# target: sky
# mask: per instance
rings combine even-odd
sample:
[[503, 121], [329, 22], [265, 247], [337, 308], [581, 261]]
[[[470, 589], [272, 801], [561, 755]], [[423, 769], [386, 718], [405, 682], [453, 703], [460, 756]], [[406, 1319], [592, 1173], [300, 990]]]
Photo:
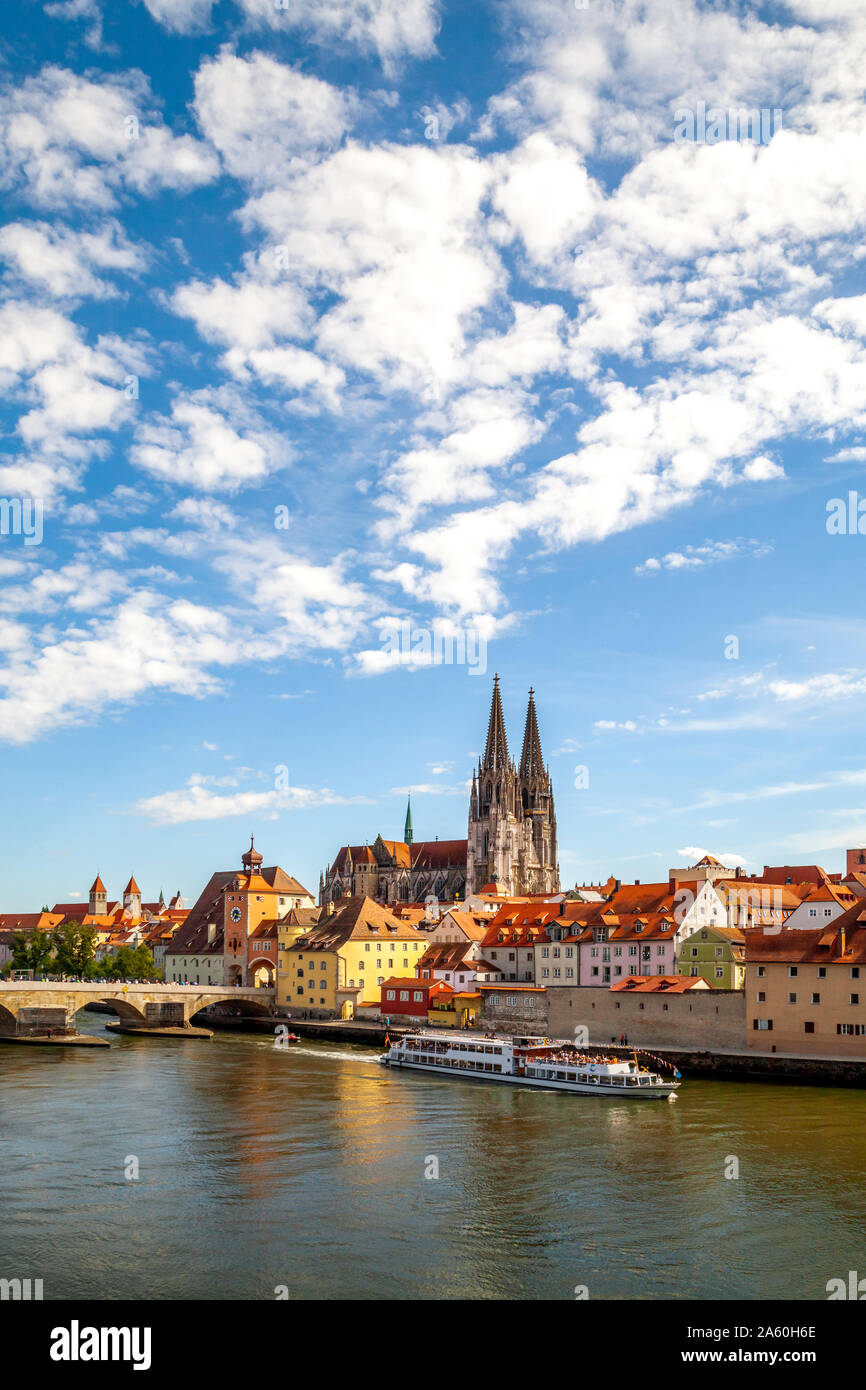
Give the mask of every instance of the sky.
[[192, 901], [213, 871], [234, 867], [250, 841], [312, 889], [341, 844], [400, 837], [410, 788], [416, 839], [465, 836], [471, 766], [483, 747], [494, 671], [499, 673], [511, 749], [518, 754], [530, 684], [554, 784], [562, 883], [657, 878], [709, 851], [733, 865], [817, 862], [838, 871], [845, 847], [866, 843], [866, 479], [866, 106], [866, 9], [861, 0], [652, 0], [51, 0], [5, 0], [0, 28], [0, 396], [0, 766], [3, 787], [0, 910], [25, 911], [85, 896], [97, 870], [117, 898], [132, 871], [148, 900], [179, 889]]

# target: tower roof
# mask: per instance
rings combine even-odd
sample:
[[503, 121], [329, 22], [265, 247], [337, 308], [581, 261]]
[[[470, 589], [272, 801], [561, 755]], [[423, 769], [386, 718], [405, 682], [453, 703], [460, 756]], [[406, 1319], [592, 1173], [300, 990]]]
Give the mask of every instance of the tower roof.
[[106, 890], [99, 874], [98, 873], [89, 891], [92, 894], [96, 893], [105, 894]]
[[545, 772], [538, 728], [534, 697], [534, 690], [530, 687], [523, 745], [520, 763], [520, 774], [524, 777], [541, 777]]
[[509, 758], [507, 740], [499, 686], [499, 678], [497, 673], [494, 677], [494, 683], [486, 745], [482, 765], [484, 771], [495, 771], [508, 768]]
[[136, 894], [140, 895], [141, 890], [139, 888], [133, 876], [131, 876], [129, 881], [124, 890], [124, 894]]
[[242, 863], [244, 867], [251, 870], [260, 866], [263, 862], [263, 857], [254, 847], [254, 836], [251, 835], [251, 841], [250, 848], [242, 857]]
[[411, 810], [411, 798], [407, 797], [407, 807], [404, 830], [404, 842], [408, 845], [412, 845], [414, 837]]

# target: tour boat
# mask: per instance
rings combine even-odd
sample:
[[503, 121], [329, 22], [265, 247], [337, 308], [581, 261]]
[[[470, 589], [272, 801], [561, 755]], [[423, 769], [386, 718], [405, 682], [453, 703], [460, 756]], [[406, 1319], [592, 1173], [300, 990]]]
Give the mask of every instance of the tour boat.
[[636, 1050], [626, 1057], [596, 1055], [578, 1047], [572, 1042], [535, 1036], [515, 1037], [511, 1039], [440, 1033], [411, 1033], [390, 1044], [389, 1050], [378, 1058], [381, 1064], [389, 1067], [414, 1069], [448, 1075], [584, 1094], [647, 1099], [673, 1099], [679, 1086], [680, 1073], [671, 1067], [672, 1079], [668, 1079], [640, 1065]]

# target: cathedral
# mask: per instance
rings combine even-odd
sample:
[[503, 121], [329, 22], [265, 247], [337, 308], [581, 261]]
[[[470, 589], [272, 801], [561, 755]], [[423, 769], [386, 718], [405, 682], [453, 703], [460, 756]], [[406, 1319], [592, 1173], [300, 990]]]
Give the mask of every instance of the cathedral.
[[420, 903], [433, 896], [441, 902], [460, 901], [493, 882], [500, 892], [517, 895], [559, 892], [554, 798], [549, 772], [543, 761], [533, 690], [529, 694], [523, 745], [519, 766], [510, 758], [497, 675], [494, 684], [484, 755], [473, 773], [467, 838], [414, 842], [411, 813], [408, 807], [403, 841], [386, 841], [379, 835], [372, 844], [342, 846], [331, 867], [320, 876], [319, 904], [349, 896], [366, 895], [383, 904]]
[[510, 758], [497, 674], [494, 685], [485, 750], [473, 775], [470, 800], [466, 873], [468, 895], [495, 881], [499, 891], [512, 895], [560, 892], [553, 790], [549, 772], [543, 761], [533, 690], [530, 688], [521, 757], [518, 765]]

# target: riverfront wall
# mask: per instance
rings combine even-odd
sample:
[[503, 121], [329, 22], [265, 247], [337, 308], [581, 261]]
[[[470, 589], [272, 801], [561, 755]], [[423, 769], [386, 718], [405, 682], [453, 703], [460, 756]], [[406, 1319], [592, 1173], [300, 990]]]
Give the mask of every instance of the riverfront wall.
[[626, 1034], [630, 1043], [640, 1046], [681, 1048], [685, 1051], [721, 1049], [740, 1051], [746, 1048], [746, 1019], [744, 991], [691, 991], [687, 994], [631, 994], [594, 987], [565, 987], [548, 990], [547, 1021], [550, 1036], [573, 1037], [576, 1027], [588, 1028], [589, 1042], [603, 1044]]

